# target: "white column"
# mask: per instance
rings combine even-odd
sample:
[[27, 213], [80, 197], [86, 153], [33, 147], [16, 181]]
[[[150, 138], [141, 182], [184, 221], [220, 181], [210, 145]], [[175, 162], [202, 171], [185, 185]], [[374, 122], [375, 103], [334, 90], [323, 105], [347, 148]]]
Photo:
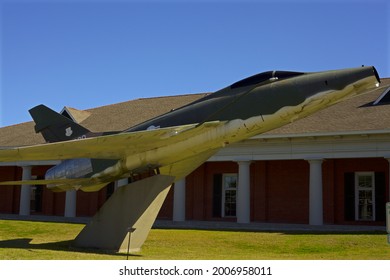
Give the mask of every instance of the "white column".
[[[22, 185], [21, 188], [20, 198], [20, 202], [19, 215], [30, 215], [31, 187], [31, 185]], [[23, 171], [22, 174], [22, 180], [31, 180], [31, 171], [32, 167], [30, 166], [22, 166]]]
[[323, 225], [323, 196], [322, 173], [322, 165], [323, 159], [310, 159], [308, 161], [310, 165], [310, 172], [309, 195], [309, 225]]
[[77, 198], [77, 194], [76, 190], [69, 190], [67, 191], [66, 192], [65, 208], [65, 212], [64, 216], [67, 217], [76, 217], [76, 210]]
[[185, 178], [182, 179], [174, 183], [174, 190], [173, 211], [173, 221], [178, 222], [185, 221], [185, 217], [186, 201], [185, 202], [186, 194], [186, 185]]
[[250, 167], [251, 161], [238, 161], [239, 168], [238, 177], [237, 196], [236, 211], [237, 219], [237, 223], [250, 223]]

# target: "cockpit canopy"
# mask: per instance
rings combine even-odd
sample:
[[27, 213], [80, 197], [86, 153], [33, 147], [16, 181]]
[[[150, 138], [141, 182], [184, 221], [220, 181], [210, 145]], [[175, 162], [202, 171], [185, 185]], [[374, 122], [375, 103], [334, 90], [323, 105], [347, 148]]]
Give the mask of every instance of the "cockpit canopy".
[[233, 89], [241, 87], [244, 87], [261, 83], [269, 81], [272, 81], [294, 77], [305, 74], [301, 72], [283, 71], [268, 71], [266, 72], [260, 73], [244, 79], [237, 82], [231, 85], [230, 88]]

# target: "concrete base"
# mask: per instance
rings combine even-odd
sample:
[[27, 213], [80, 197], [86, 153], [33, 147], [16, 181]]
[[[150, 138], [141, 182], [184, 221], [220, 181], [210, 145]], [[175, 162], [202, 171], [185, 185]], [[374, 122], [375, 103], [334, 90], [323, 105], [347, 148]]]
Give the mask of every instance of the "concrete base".
[[[127, 252], [129, 244], [129, 233], [130, 237], [130, 252], [139, 251], [144, 243], [171, 186], [174, 180], [173, 176], [157, 175], [118, 188], [110, 198], [106, 202], [92, 219], [92, 220], [80, 233], [74, 241], [74, 247], [80, 247], [95, 248], [120, 252]], [[132, 228], [136, 230], [130, 234], [129, 232]]]

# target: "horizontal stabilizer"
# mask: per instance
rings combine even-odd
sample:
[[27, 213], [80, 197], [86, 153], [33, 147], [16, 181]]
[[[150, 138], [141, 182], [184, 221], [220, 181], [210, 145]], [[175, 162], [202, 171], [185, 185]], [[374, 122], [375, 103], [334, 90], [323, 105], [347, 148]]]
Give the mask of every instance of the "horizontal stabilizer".
[[[75, 178], [73, 179], [52, 179], [44, 180], [46, 179], [34, 180], [28, 180], [12, 181], [8, 181], [0, 182], [0, 186], [26, 185], [47, 185], [48, 189], [57, 192], [81, 188], [83, 184], [90, 183], [94, 180], [91, 178]], [[101, 182], [96, 182], [97, 186]], [[49, 185], [55, 185], [55, 187], [51, 186]], [[106, 184], [105, 182], [104, 185]]]
[[39, 185], [58, 184], [69, 184], [76, 183], [89, 182], [93, 179], [89, 178], [76, 178], [74, 179], [51, 179], [45, 180], [47, 179], [33, 180], [28, 180], [12, 181], [8, 181], [0, 182], [0, 185]]

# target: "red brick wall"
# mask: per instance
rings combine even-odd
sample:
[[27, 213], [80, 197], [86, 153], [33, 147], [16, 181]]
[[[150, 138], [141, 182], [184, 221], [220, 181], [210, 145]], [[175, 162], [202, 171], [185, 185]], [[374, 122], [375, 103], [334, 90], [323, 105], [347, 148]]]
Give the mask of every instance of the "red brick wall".
[[[250, 180], [251, 188], [251, 220], [261, 222], [308, 223], [309, 207], [309, 162], [302, 160], [284, 160], [280, 161], [256, 161], [251, 164], [251, 176]], [[386, 197], [389, 197], [389, 162], [382, 158], [370, 158], [366, 159], [329, 159], [324, 161], [322, 166], [323, 172], [323, 190], [324, 224], [346, 224], [344, 217], [344, 173], [349, 172], [361, 172], [365, 171], [380, 172], [385, 173], [386, 189]], [[206, 162], [186, 178], [186, 220], [217, 220], [222, 219], [213, 217], [213, 187], [215, 174], [232, 173], [238, 173], [238, 165], [234, 162]], [[81, 191], [77, 192], [77, 216], [93, 216], [106, 200], [106, 187], [98, 192], [86, 193]], [[44, 186], [43, 191], [42, 215], [63, 215], [65, 206], [65, 193], [53, 193]], [[0, 191], [0, 213], [19, 213], [20, 187], [16, 186], [1, 186]], [[0, 179], [5, 180], [19, 180], [22, 175], [22, 169], [18, 167], [0, 167]], [[171, 219], [173, 215], [173, 188], [172, 188], [159, 214], [158, 218]], [[32, 175], [42, 177], [49, 166], [42, 166], [32, 168]]]
[[251, 186], [251, 192], [250, 196], [251, 202], [251, 220], [256, 221], [263, 222], [268, 220], [268, 202], [267, 195], [268, 197], [267, 178], [267, 161], [256, 161], [251, 164], [250, 168], [251, 178], [250, 182]]
[[[256, 221], [279, 222], [304, 223], [308, 223], [308, 202], [309, 166], [307, 162], [303, 161], [259, 161], [251, 163], [251, 220]], [[216, 220], [212, 217], [213, 189], [213, 177], [215, 174], [230, 173], [238, 173], [238, 165], [234, 162], [209, 162], [204, 164], [188, 176], [186, 180], [186, 220]]]
[[[20, 188], [19, 186], [0, 186], [0, 212], [3, 213], [15, 213], [15, 214], [19, 212]], [[2, 181], [16, 180], [21, 177], [21, 172], [22, 172], [21, 168], [16, 167], [12, 166], [6, 166], [4, 167], [0, 167], [0, 177]]]
[[[268, 222], [301, 223], [307, 225], [309, 217], [309, 163], [304, 160], [283, 160], [279, 161], [256, 161], [251, 164], [251, 221]], [[323, 192], [324, 224], [345, 224], [344, 217], [344, 173], [364, 171], [384, 172], [386, 177], [386, 197], [389, 197], [389, 165], [387, 160], [379, 158], [372, 159], [332, 159], [324, 160], [322, 167], [323, 171]], [[212, 216], [212, 191], [214, 174], [229, 173], [238, 173], [238, 165], [234, 162], [210, 162], [204, 164], [187, 177], [186, 200], [186, 220], [216, 220]]]
[[[274, 222], [307, 223], [308, 217], [309, 164], [305, 161], [258, 161], [251, 164], [251, 221]], [[186, 178], [186, 220], [217, 220], [221, 219], [212, 217], [213, 201], [213, 178], [215, 174], [230, 173], [238, 173], [238, 165], [234, 162], [207, 162], [197, 169]], [[167, 208], [172, 210], [173, 198], [173, 194], [169, 196], [164, 204], [163, 209]], [[162, 210], [159, 215], [159, 218], [172, 218], [172, 214], [168, 215], [166, 211]], [[225, 220], [232, 220], [230, 217]]]
[[335, 160], [329, 159], [331, 160], [325, 160], [322, 165], [323, 177], [323, 207], [324, 211], [323, 220], [325, 224], [335, 224], [335, 214], [339, 211], [336, 206], [335, 200], [336, 194], [336, 181], [335, 177], [336, 169]]
[[309, 163], [303, 160], [287, 160], [283, 161], [270, 161], [266, 162], [266, 193], [267, 201], [265, 217], [267, 222], [303, 223], [308, 223], [309, 195]]
[[193, 220], [204, 220], [204, 195], [206, 186], [205, 185], [205, 167], [208, 164], [204, 164], [198, 168], [189, 175], [186, 179], [186, 219]]
[[44, 187], [43, 192], [43, 197], [42, 202], [43, 200], [42, 210], [42, 214], [45, 215], [63, 215], [64, 213], [65, 197], [65, 193], [61, 192], [57, 193], [55, 193]]
[[95, 215], [100, 208], [104, 203], [106, 201], [107, 191], [107, 187], [103, 187], [100, 191], [96, 192], [89, 192], [77, 191], [77, 196], [76, 215], [81, 217], [86, 216], [91, 216]]
[[160, 219], [172, 219], [173, 215], [173, 201], [174, 187], [173, 185], [167, 195], [166, 200], [165, 200], [163, 205], [158, 214], [157, 218]]

